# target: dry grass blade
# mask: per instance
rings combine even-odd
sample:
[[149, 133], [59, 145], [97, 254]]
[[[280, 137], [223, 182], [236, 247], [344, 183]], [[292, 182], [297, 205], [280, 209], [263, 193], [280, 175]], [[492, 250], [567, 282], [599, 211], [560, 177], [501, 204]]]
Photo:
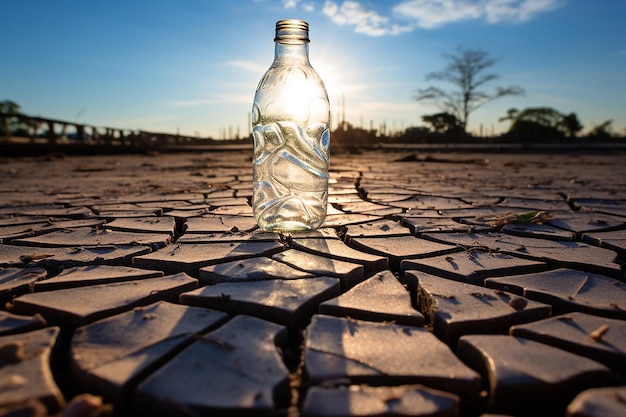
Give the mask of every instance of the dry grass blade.
[[520, 214], [512, 213], [508, 213], [504, 215], [487, 217], [485, 216], [477, 219], [483, 220], [493, 227], [501, 227], [510, 224], [530, 224], [528, 223], [543, 224], [555, 218], [546, 211], [532, 211]]

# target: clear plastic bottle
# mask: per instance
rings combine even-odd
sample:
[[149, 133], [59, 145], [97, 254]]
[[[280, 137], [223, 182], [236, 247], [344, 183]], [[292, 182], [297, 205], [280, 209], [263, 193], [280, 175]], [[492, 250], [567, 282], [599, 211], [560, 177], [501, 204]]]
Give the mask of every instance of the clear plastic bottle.
[[274, 61], [262, 78], [257, 88], [252, 109], [252, 130], [254, 143], [253, 164], [253, 182], [254, 192], [252, 200], [254, 215], [259, 226], [266, 230], [283, 232], [313, 230], [321, 226], [326, 216], [327, 207], [330, 133], [330, 107], [327, 92], [321, 79], [310, 63], [308, 53], [309, 42], [307, 22], [300, 20], [281, 20], [276, 23], [275, 52]]

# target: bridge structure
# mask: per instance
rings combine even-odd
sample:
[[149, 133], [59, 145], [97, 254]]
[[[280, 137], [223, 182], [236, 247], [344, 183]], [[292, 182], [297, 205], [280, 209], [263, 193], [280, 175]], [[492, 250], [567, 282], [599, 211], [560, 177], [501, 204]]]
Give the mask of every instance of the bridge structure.
[[[207, 145], [215, 145], [221, 142], [233, 142], [231, 141], [217, 141], [212, 139], [185, 135], [110, 127], [100, 127], [93, 125], [29, 115], [4, 113], [0, 112], [0, 145], [4, 148], [10, 150], [22, 149], [26, 147], [31, 150], [44, 150], [61, 149], [70, 151], [76, 149], [80, 149], [84, 152], [105, 152], [109, 150], [125, 151], [173, 148], [192, 145], [198, 146]], [[245, 142], [239, 140], [235, 142]]]

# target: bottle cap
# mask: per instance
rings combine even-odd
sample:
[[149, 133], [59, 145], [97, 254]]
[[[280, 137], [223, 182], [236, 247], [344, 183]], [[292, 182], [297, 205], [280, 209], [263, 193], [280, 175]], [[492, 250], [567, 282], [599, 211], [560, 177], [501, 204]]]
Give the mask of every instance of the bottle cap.
[[274, 39], [275, 42], [290, 44], [300, 44], [303, 42], [310, 42], [308, 35], [309, 24], [305, 21], [296, 19], [287, 19], [283, 20], [276, 21], [276, 35]]

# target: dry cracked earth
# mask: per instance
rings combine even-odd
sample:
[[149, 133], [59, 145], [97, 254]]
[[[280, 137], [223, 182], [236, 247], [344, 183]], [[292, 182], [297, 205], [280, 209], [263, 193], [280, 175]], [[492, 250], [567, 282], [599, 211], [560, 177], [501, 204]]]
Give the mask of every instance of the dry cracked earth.
[[0, 415], [81, 417], [86, 416], [414, 416], [546, 415], [593, 416], [626, 415], [626, 171], [623, 154], [477, 154], [368, 151], [332, 155], [328, 216], [323, 228], [313, 233], [282, 235], [257, 231], [249, 203], [253, 191], [249, 150], [223, 152], [138, 155], [0, 157]]

